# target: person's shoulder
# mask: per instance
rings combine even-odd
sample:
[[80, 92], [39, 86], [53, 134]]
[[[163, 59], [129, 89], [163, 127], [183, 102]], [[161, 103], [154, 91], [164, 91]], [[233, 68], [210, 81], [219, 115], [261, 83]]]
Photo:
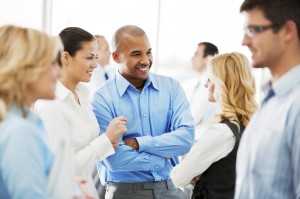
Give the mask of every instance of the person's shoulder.
[[93, 104], [97, 104], [99, 103], [99, 99], [111, 100], [113, 99], [115, 94], [118, 93], [117, 88], [115, 81], [115, 77], [113, 78], [111, 78], [105, 81], [104, 84], [93, 93], [90, 98], [90, 101], [93, 106]]
[[[296, 97], [300, 97], [300, 82], [295, 88], [294, 90], [293, 88], [292, 94], [296, 96]], [[296, 102], [297, 100], [297, 102], [300, 100], [295, 99]]]
[[172, 77], [160, 74], [152, 73], [150, 73], [150, 77], [152, 78], [159, 79], [167, 81], [178, 81]]
[[63, 102], [58, 99], [54, 99], [56, 100], [37, 100], [34, 104], [32, 108], [33, 112], [39, 116], [44, 113], [55, 112], [56, 112], [64, 107]]
[[179, 81], [172, 77], [159, 74], [157, 74], [151, 73], [150, 76], [152, 81], [153, 81], [160, 85], [168, 86], [168, 85], [172, 86], [176, 86], [180, 84]]
[[2, 136], [5, 137], [14, 137], [17, 139], [26, 139], [30, 136], [35, 137], [40, 137], [39, 130], [39, 129], [31, 120], [30, 122], [28, 118], [25, 118], [19, 115], [14, 115], [10, 114], [2, 123], [0, 126]]
[[212, 133], [216, 136], [227, 136], [225, 137], [229, 136], [231, 137], [233, 136], [233, 132], [231, 130], [229, 126], [224, 123], [216, 123], [211, 125], [207, 128], [206, 133]]
[[291, 102], [289, 103], [284, 103], [283, 106], [286, 106], [284, 105], [289, 104], [289, 107], [290, 111], [288, 111], [294, 115], [300, 115], [300, 100], [299, 102], [300, 94], [300, 84], [298, 85], [297, 85], [289, 95], [287, 100]]
[[109, 93], [112, 89], [116, 88], [116, 84], [115, 75], [114, 77], [107, 80], [102, 84], [100, 88], [98, 88], [94, 94], [100, 93], [98, 94], [105, 93]]

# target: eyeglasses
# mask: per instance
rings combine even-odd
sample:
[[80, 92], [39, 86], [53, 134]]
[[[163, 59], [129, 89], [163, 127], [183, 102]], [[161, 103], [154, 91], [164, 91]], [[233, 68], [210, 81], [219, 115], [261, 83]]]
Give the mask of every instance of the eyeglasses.
[[244, 30], [246, 35], [250, 37], [253, 37], [255, 34], [263, 32], [269, 29], [278, 30], [279, 26], [276, 24], [270, 24], [272, 25], [261, 26], [257, 26], [253, 25], [247, 26]]

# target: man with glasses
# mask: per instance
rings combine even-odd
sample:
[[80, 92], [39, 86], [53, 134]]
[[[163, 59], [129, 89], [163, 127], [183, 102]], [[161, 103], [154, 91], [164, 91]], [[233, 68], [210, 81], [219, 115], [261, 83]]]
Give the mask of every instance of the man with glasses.
[[264, 87], [265, 95], [260, 108], [252, 118], [243, 135], [238, 153], [237, 162], [237, 174], [235, 199], [246, 199], [251, 198], [260, 199], [270, 198], [275, 199], [300, 198], [300, 90], [300, 0], [245, 0], [241, 6], [240, 12], [244, 12], [246, 19], [246, 25], [244, 38], [242, 44], [248, 47], [252, 54], [252, 63], [254, 68], [269, 68], [272, 76], [271, 80]]

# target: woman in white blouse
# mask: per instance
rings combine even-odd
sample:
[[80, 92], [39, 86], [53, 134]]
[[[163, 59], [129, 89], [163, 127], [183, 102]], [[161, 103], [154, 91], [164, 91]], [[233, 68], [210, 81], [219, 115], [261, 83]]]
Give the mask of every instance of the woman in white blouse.
[[206, 198], [210, 199], [225, 198], [233, 198], [235, 179], [235, 166], [236, 154], [240, 137], [243, 131], [257, 107], [254, 97], [255, 93], [255, 81], [248, 61], [246, 57], [239, 53], [234, 52], [215, 56], [210, 62], [208, 69], [208, 79], [205, 85], [209, 92], [208, 101], [219, 104], [221, 110], [220, 114], [216, 115], [216, 122], [212, 125], [204, 132], [202, 137], [196, 142], [189, 152], [184, 158], [181, 163], [174, 168], [171, 173], [171, 177], [174, 183], [178, 187], [195, 187], [192, 198]]
[[96, 59], [98, 58], [98, 45], [94, 36], [88, 32], [80, 28], [74, 27], [69, 27], [61, 31], [59, 35], [62, 41], [64, 48], [61, 59], [61, 76], [57, 84], [55, 101], [38, 101], [34, 107], [35, 112], [39, 114], [44, 121], [46, 129], [55, 147], [59, 151], [62, 147], [68, 150], [60, 150], [66, 154], [61, 158], [68, 158], [69, 164], [67, 168], [71, 174], [75, 170], [76, 176], [82, 177], [87, 179], [87, 183], [82, 187], [82, 192], [86, 192], [95, 198], [99, 198], [92, 179], [92, 170], [95, 165], [95, 163], [115, 153], [114, 148], [118, 146], [118, 139], [126, 130], [126, 118], [121, 116], [112, 120], [106, 132], [99, 137], [100, 130], [96, 119], [90, 105], [89, 98], [89, 89], [79, 82], [89, 82], [91, 78], [93, 70], [97, 67]]

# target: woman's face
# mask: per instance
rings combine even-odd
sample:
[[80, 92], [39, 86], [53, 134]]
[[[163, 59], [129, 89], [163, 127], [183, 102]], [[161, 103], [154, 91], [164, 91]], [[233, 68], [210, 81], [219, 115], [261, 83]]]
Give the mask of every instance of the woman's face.
[[215, 83], [213, 83], [208, 77], [208, 79], [205, 84], [205, 86], [208, 90], [208, 101], [212, 102], [216, 102], [215, 95]]
[[98, 45], [95, 39], [92, 41], [88, 42], [84, 42], [83, 41], [81, 50], [77, 51], [75, 55], [73, 57], [69, 56], [69, 63], [62, 69], [66, 70], [66, 74], [67, 74], [69, 78], [76, 82], [89, 82], [91, 78], [93, 70], [97, 67], [97, 63], [96, 61], [98, 58]]
[[55, 95], [56, 83], [60, 73], [60, 68], [55, 58], [47, 67], [46, 70], [41, 73], [38, 79], [33, 82], [29, 83], [26, 87], [24, 91], [28, 100], [29, 105], [39, 99], [55, 99]]

